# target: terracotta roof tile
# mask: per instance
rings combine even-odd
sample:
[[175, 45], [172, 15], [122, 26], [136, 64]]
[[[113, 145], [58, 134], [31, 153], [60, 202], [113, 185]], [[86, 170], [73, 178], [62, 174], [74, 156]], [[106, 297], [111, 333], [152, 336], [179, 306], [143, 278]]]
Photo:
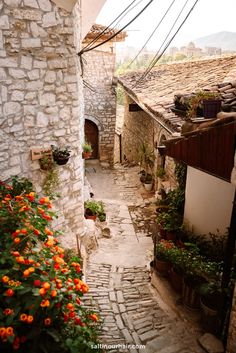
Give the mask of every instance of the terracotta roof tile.
[[[100, 38], [101, 41], [108, 39], [111, 36], [115, 34], [118, 30], [119, 29], [105, 28], [107, 27], [102, 25], [96, 24], [94, 24], [89, 32], [84, 39], [83, 42], [85, 42], [88, 40], [94, 39], [96, 37], [100, 34], [106, 29], [106, 30], [102, 35]], [[124, 41], [127, 35], [125, 31], [121, 31], [113, 40], [114, 41]]]
[[[137, 86], [133, 86], [144, 71], [139, 71], [128, 73], [118, 78], [118, 82], [122, 85], [127, 92], [137, 103], [142, 105], [150, 112], [160, 118], [168, 124], [172, 131], [180, 131], [180, 128], [183, 123], [183, 119], [172, 112], [170, 108], [174, 103], [174, 95], [179, 94], [188, 94], [203, 89], [211, 89], [209, 90], [221, 89], [221, 93], [228, 96], [222, 96], [223, 100], [223, 105], [226, 103], [232, 106], [228, 110], [236, 110], [236, 55], [232, 56], [198, 60], [187, 62], [164, 64], [157, 65], [147, 76], [144, 81], [140, 82]], [[228, 82], [228, 85], [222, 85], [223, 82]]]

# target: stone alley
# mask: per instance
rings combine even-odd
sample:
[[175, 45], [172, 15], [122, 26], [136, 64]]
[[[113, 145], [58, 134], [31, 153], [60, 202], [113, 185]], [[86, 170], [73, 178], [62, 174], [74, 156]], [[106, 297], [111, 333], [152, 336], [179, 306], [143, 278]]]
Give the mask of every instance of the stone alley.
[[[112, 235], [108, 238], [103, 237], [98, 240], [98, 248], [90, 255], [86, 273], [86, 280], [90, 288], [85, 300], [86, 305], [95, 307], [103, 321], [100, 339], [103, 349], [110, 348], [109, 352], [156, 353], [201, 353], [205, 352], [196, 341], [202, 334], [195, 325], [185, 320], [169, 307], [150, 283], [150, 273], [149, 264], [153, 250], [153, 241], [150, 233], [155, 217], [152, 212], [152, 203], [155, 197], [145, 192], [140, 183], [137, 167], [116, 166], [114, 170], [103, 169], [97, 164], [86, 164], [86, 175], [92, 187], [95, 199], [102, 200], [105, 204], [107, 216], [107, 225], [110, 229]], [[144, 213], [149, 208], [149, 215]]]

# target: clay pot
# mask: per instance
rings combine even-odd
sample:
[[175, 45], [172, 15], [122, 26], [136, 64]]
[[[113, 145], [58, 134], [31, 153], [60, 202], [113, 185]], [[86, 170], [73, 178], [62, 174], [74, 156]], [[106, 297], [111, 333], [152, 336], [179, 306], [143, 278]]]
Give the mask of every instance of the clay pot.
[[167, 277], [170, 269], [170, 263], [166, 261], [160, 260], [157, 258], [155, 258], [155, 268], [158, 274], [162, 276]]
[[169, 272], [169, 276], [171, 284], [173, 288], [177, 293], [182, 294], [183, 282], [183, 276], [174, 270], [174, 268], [172, 267]]
[[82, 158], [85, 159], [89, 159], [91, 157], [92, 153], [93, 152], [84, 152], [83, 150], [82, 154]]

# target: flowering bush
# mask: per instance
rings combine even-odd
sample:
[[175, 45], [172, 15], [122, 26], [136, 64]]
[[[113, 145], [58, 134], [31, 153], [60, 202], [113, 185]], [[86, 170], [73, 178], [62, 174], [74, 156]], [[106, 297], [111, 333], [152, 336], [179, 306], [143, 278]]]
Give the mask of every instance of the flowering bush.
[[170, 258], [171, 250], [174, 246], [174, 243], [171, 241], [169, 241], [162, 239], [157, 243], [155, 251], [155, 255], [158, 260], [165, 261], [170, 261]]
[[90, 288], [82, 281], [82, 277], [79, 259], [75, 257], [66, 262], [64, 258], [64, 250], [60, 245], [56, 237], [57, 233], [52, 230], [50, 223], [55, 216], [51, 209], [52, 205], [47, 197], [39, 198], [33, 191], [16, 195], [13, 187], [0, 182], [0, 215], [1, 229], [0, 252], [0, 294], [1, 298], [0, 321], [0, 352], [17, 352], [52, 353], [60, 352], [62, 353], [95, 352], [90, 346], [97, 343], [97, 333], [99, 322], [98, 316], [81, 305], [81, 298]]

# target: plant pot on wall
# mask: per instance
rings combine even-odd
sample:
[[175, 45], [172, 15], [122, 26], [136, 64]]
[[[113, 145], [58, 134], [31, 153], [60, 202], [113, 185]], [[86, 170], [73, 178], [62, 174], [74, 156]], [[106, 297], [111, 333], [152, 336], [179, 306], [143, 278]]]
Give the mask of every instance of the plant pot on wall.
[[67, 158], [55, 158], [54, 156], [54, 161], [59, 165], [63, 165], [67, 164], [68, 160], [69, 162], [69, 157]]
[[91, 157], [92, 153], [93, 152], [84, 152], [83, 150], [82, 154], [82, 158], [85, 159], [89, 159]]
[[211, 118], [216, 118], [217, 113], [220, 112], [221, 108], [221, 100], [217, 99], [215, 100], [203, 100], [203, 115], [206, 119]]

